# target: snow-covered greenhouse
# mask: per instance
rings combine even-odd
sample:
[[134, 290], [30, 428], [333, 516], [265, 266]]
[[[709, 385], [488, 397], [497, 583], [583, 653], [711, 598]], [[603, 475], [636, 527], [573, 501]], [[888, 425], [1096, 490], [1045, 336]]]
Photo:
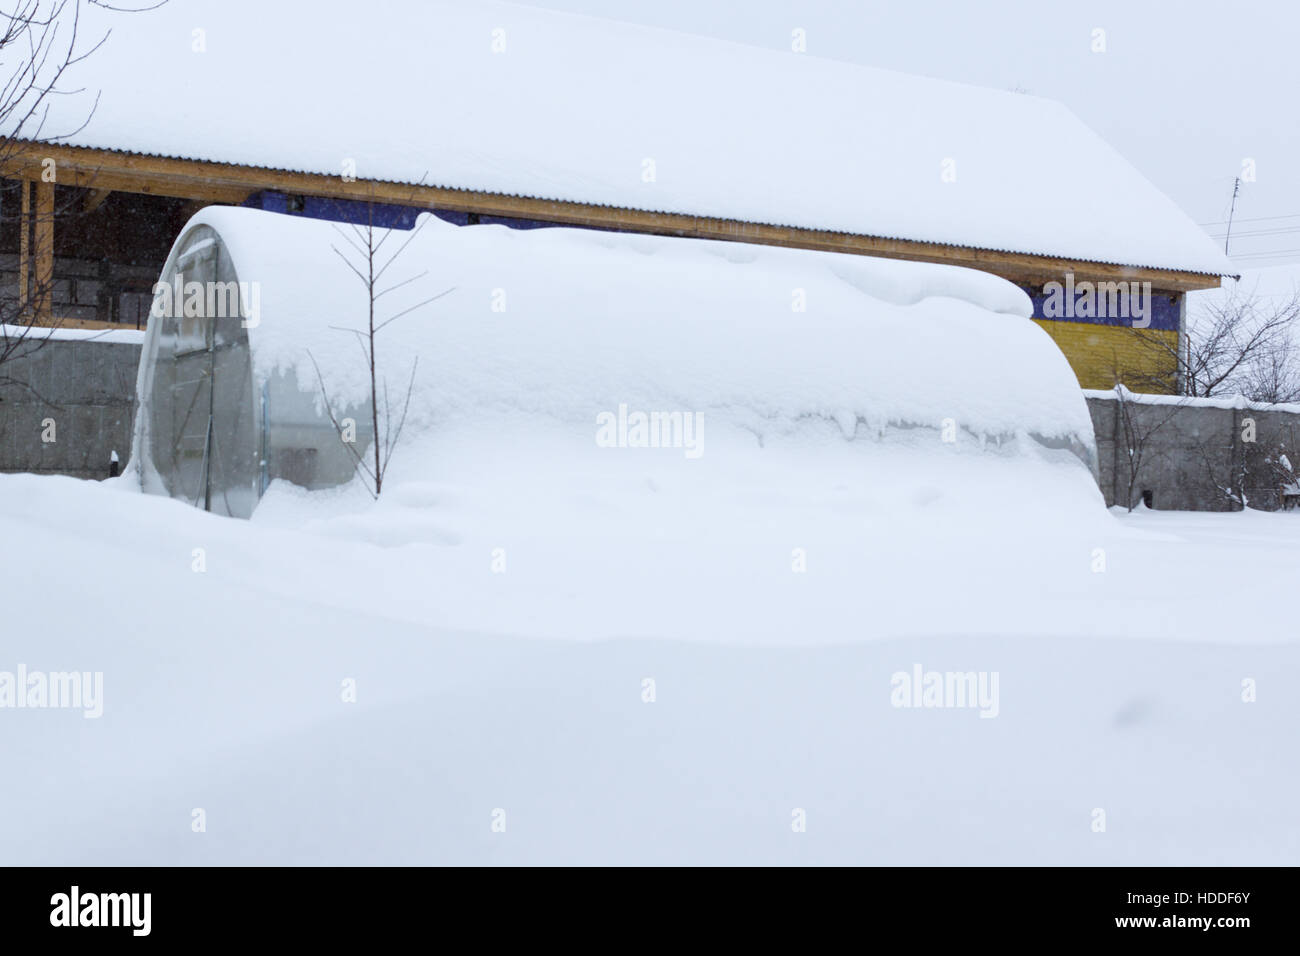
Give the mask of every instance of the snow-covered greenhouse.
[[[234, 210], [215, 209], [190, 221], [175, 244], [157, 286], [139, 371], [133, 460], [146, 490], [185, 500], [219, 514], [248, 518], [270, 482], [278, 477], [309, 488], [334, 485], [352, 478], [356, 460], [313, 391], [313, 382], [299, 380], [297, 369], [288, 366], [273, 374], [254, 374], [254, 357], [262, 353], [262, 336], [272, 331], [261, 324], [262, 279], [269, 264], [262, 248], [248, 243], [257, 233], [229, 226], [243, 218]], [[357, 422], [358, 448], [364, 448], [370, 433], [371, 416], [358, 408], [343, 408], [339, 416]], [[297, 274], [291, 267], [277, 274], [281, 283]]]
[[[1032, 305], [1023, 290], [998, 277], [958, 267], [808, 251], [572, 229], [514, 230], [498, 225], [458, 226], [424, 213], [411, 229], [376, 230], [374, 319], [369, 288], [366, 228], [245, 208], [212, 206], [193, 217], [176, 240], [158, 284], [141, 361], [132, 468], [144, 488], [225, 515], [248, 517], [277, 480], [310, 489], [345, 484], [374, 463], [375, 428], [396, 469], [420, 480], [477, 461], [483, 470], [508, 441], [518, 462], [520, 442], [533, 441], [542, 456], [567, 456], [590, 481], [613, 460], [590, 452], [611, 443], [637, 447], [637, 415], [707, 417], [710, 463], [726, 458], [761, 469], [765, 448], [814, 439], [832, 446], [953, 446], [954, 452], [1005, 457], [1018, 451], [1059, 462], [1080, 475], [1096, 468], [1091, 422], [1073, 372], [1050, 338], [1030, 320]], [[378, 405], [375, 416], [368, 353], [372, 320]], [[678, 466], [699, 471], [698, 455], [678, 455]]]

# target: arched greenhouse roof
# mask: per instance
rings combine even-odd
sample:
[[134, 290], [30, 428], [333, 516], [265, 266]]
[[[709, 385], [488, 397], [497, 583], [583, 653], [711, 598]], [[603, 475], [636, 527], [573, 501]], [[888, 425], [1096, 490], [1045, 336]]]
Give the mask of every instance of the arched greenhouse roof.
[[[955, 267], [738, 244], [565, 229], [514, 231], [501, 226], [458, 227], [425, 215], [413, 231], [377, 231], [376, 365], [390, 404], [403, 400], [414, 370], [406, 442], [450, 424], [493, 423], [536, 416], [589, 435], [599, 414], [620, 409], [702, 411], [712, 427], [766, 436], [831, 421], [845, 439], [873, 440], [899, 427], [934, 436], [946, 425], [984, 443], [1031, 435], [1092, 458], [1092, 426], [1074, 374], [1049, 336], [1028, 319], [1030, 302], [1019, 288], [995, 276]], [[365, 353], [370, 317], [365, 228], [241, 208], [208, 207], [186, 224], [176, 250], [207, 229], [228, 255], [233, 276], [256, 306], [247, 323], [251, 403], [267, 383], [289, 374], [317, 408], [368, 406], [370, 379]], [[140, 394], [146, 397], [151, 349], [145, 345]]]

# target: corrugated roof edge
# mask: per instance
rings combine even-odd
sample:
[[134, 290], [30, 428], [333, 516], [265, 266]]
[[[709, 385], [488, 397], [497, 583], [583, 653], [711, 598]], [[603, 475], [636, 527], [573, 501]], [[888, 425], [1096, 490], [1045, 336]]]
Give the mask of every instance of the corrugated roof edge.
[[[686, 215], [718, 222], [765, 226], [845, 236], [929, 244], [978, 251], [1063, 259], [1100, 265], [1148, 269], [1216, 277], [1240, 278], [1238, 275], [1144, 263], [1080, 257], [1049, 251], [993, 246], [979, 246], [913, 236], [855, 232], [806, 226], [794, 223], [756, 219], [750, 220], [728, 219], [677, 210], [634, 206], [622, 206], [557, 196], [484, 190], [419, 181], [361, 178], [357, 181], [381, 183], [391, 185], [435, 188], [458, 193], [476, 193], [542, 201], [566, 202], [596, 208], [631, 211], [661, 215]], [[333, 177], [335, 173], [303, 168], [259, 165], [171, 153], [155, 153], [123, 149], [113, 146], [53, 143], [67, 149], [111, 152], [116, 154], [187, 162], [210, 163], [245, 169], [256, 169], [280, 173]]]

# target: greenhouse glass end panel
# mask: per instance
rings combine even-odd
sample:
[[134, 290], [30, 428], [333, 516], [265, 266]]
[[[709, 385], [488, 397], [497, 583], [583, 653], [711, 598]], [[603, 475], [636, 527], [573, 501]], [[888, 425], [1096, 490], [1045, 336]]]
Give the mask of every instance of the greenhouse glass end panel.
[[310, 489], [339, 485], [353, 478], [356, 458], [370, 445], [370, 404], [343, 407], [337, 412], [359, 423], [352, 449], [344, 444], [314, 382], [304, 381], [294, 368], [279, 369], [258, 379], [255, 373], [261, 315], [252, 320], [247, 282], [240, 282], [240, 266], [260, 273], [260, 263], [237, 264], [219, 231], [200, 222], [185, 230], [175, 245], [157, 285], [140, 368], [134, 458], [145, 491], [166, 495], [221, 515], [249, 518], [269, 484], [279, 478]]

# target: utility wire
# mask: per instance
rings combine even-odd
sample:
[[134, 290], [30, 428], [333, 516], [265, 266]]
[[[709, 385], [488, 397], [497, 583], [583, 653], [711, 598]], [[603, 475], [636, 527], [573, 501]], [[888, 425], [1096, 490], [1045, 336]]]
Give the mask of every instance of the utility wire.
[[[1269, 221], [1281, 219], [1287, 219], [1300, 218], [1300, 213], [1274, 216], [1246, 218], [1234, 220], [1237, 222], [1250, 222]], [[1228, 220], [1217, 220], [1219, 221], [1202, 222], [1197, 224], [1203, 226], [1222, 225], [1230, 221]]]
[[1300, 255], [1300, 248], [1295, 249], [1281, 250], [1272, 252], [1245, 254], [1235, 254], [1230, 257], [1235, 260], [1261, 259]]
[[[1276, 229], [1247, 231], [1243, 232], [1239, 231], [1236, 235], [1240, 238], [1245, 237], [1259, 236], [1282, 235], [1300, 232], [1300, 226], [1296, 227]], [[1226, 234], [1211, 233], [1211, 238], [1225, 238]]]

